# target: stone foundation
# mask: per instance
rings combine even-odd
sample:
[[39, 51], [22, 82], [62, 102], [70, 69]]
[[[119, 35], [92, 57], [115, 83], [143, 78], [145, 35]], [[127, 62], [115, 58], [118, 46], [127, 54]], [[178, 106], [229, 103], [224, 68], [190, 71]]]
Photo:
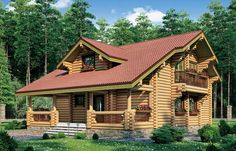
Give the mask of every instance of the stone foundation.
[[0, 104], [0, 122], [5, 121], [5, 104]]
[[151, 134], [151, 133], [153, 129], [140, 129], [132, 131], [124, 130], [116, 130], [100, 129], [87, 129], [86, 131], [88, 138], [92, 138], [92, 135], [95, 133], [97, 133], [100, 138], [106, 138], [117, 139], [132, 138], [130, 139], [135, 138], [150, 138]]
[[27, 130], [33, 131], [41, 133], [45, 133], [46, 132], [53, 127], [39, 126], [29, 126], [31, 127], [27, 127]]

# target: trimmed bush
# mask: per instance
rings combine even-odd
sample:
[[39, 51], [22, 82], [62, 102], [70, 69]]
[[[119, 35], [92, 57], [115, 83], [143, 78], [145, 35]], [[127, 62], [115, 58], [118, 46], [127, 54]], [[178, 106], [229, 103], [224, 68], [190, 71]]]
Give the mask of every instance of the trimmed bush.
[[177, 128], [170, 125], [165, 125], [157, 129], [155, 129], [152, 133], [151, 139], [155, 141], [157, 143], [164, 144], [178, 141], [182, 141], [182, 140], [184, 136], [185, 130], [182, 128]]
[[65, 138], [66, 137], [64, 133], [63, 132], [59, 132], [57, 135], [57, 138]]
[[78, 132], [77, 134], [76, 132], [75, 138], [78, 139], [84, 139], [88, 136], [85, 135], [87, 134], [83, 132]]
[[206, 151], [219, 151], [219, 149], [213, 144], [209, 144], [206, 149]]
[[217, 130], [218, 129], [213, 128], [212, 126], [208, 124], [208, 125], [203, 126], [202, 128], [198, 130], [198, 134], [200, 137], [202, 142], [213, 142], [217, 141], [218, 137], [219, 139], [219, 134]]
[[227, 124], [228, 123], [223, 120], [220, 120], [218, 125], [220, 134], [222, 137], [227, 135], [228, 134], [232, 133], [231, 132], [231, 130], [230, 126]]
[[42, 137], [42, 139], [46, 140], [44, 139], [50, 139], [49, 135], [46, 133], [44, 133]]
[[223, 150], [228, 151], [236, 151], [236, 141], [232, 141], [234, 142], [229, 143], [225, 146], [224, 146]]
[[18, 145], [14, 139], [8, 135], [8, 133], [4, 131], [5, 132], [0, 132], [0, 147], [1, 151], [6, 151], [4, 150], [9, 151], [15, 151]]
[[99, 138], [98, 134], [96, 133], [94, 133], [92, 137], [93, 140], [98, 140]]
[[27, 128], [27, 124], [26, 120], [23, 120], [21, 123], [21, 129], [26, 129]]
[[34, 151], [34, 150], [33, 146], [29, 146], [23, 151]]

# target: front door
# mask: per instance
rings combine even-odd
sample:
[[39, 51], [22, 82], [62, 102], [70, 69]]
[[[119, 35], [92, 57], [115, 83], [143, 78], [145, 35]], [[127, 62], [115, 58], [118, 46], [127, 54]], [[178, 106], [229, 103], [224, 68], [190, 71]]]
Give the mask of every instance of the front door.
[[94, 95], [93, 98], [93, 109], [96, 111], [104, 111], [104, 95]]

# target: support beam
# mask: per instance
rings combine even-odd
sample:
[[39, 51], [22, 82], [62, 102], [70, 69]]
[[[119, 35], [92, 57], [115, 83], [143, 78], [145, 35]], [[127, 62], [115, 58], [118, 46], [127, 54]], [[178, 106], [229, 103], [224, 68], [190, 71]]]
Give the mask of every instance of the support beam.
[[28, 107], [31, 108], [32, 108], [32, 97], [30, 96], [28, 96]]
[[53, 110], [56, 109], [56, 95], [53, 95], [53, 102], [52, 106], [53, 104], [52, 108]]
[[93, 110], [93, 92], [89, 92], [89, 110]]
[[128, 94], [127, 101], [128, 99], [127, 105], [127, 109], [130, 110], [131, 110], [131, 89], [128, 90]]

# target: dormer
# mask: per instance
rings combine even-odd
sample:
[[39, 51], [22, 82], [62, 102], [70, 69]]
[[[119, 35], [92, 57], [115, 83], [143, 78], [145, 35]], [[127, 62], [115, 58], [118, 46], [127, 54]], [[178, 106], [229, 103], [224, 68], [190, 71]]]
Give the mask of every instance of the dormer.
[[125, 59], [119, 57], [122, 56], [122, 52], [123, 50], [112, 46], [108, 46], [111, 48], [107, 48], [106, 49], [107, 45], [100, 42], [94, 41], [95, 40], [86, 41], [86, 38], [81, 38], [79, 41], [69, 52], [62, 60], [58, 65], [57, 67], [58, 69], [67, 70], [69, 74], [77, 72], [86, 72], [93, 71], [106, 70], [116, 66], [125, 61]]

